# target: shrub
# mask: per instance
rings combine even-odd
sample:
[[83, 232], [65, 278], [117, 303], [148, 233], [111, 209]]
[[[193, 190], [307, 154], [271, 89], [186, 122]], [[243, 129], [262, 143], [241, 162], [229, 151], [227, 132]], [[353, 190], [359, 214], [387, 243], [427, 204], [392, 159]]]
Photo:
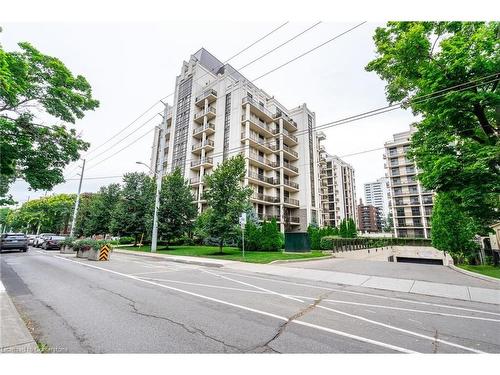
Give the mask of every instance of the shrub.
[[270, 221], [264, 221], [261, 225], [257, 224], [252, 221], [247, 221], [245, 228], [245, 251], [279, 251], [284, 245], [284, 236], [280, 231], [275, 218]]
[[83, 250], [85, 248], [89, 248], [94, 249], [98, 248], [98, 241], [90, 239], [82, 239], [74, 242], [73, 249], [77, 251]]
[[316, 250], [320, 250], [321, 248], [321, 239], [326, 236], [334, 236], [338, 235], [338, 229], [336, 228], [327, 226], [327, 227], [320, 228], [316, 226], [310, 225], [307, 230], [309, 234], [311, 243], [311, 249]]
[[125, 237], [120, 237], [120, 239], [118, 241], [119, 244], [129, 244], [134, 243], [134, 239], [133, 237], [123, 236]]
[[59, 243], [63, 246], [74, 247], [74, 242], [77, 240], [73, 237], [67, 237]]

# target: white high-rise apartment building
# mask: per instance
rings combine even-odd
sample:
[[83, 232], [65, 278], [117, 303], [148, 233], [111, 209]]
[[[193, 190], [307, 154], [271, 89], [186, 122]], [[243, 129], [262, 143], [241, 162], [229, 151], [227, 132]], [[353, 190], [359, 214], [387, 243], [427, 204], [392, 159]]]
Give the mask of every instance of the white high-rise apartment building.
[[327, 154], [322, 147], [320, 150], [320, 164], [322, 167], [321, 175], [322, 189], [322, 225], [336, 227], [344, 219], [352, 218], [356, 224], [357, 220], [356, 193], [354, 168], [339, 157]]
[[304, 104], [289, 110], [275, 98], [250, 82], [229, 64], [224, 64], [204, 49], [201, 49], [184, 62], [180, 74], [177, 78], [173, 106], [165, 109], [164, 121], [155, 134], [151, 160], [152, 169], [159, 166], [165, 175], [178, 167], [190, 182], [200, 212], [206, 208], [206, 203], [203, 199], [203, 177], [211, 172], [225, 159], [240, 154], [244, 156], [246, 168], [244, 183], [254, 190], [251, 200], [253, 206], [260, 219], [276, 218], [282, 230], [293, 231], [305, 231], [311, 222], [319, 222], [321, 205], [318, 142], [315, 130], [315, 114]]
[[373, 182], [365, 183], [364, 186], [364, 192], [366, 205], [371, 205], [379, 209], [382, 219], [385, 222], [389, 213], [389, 192], [388, 188], [389, 182], [387, 177], [382, 177]]
[[387, 170], [387, 176], [389, 180], [390, 207], [393, 217], [394, 231], [395, 237], [430, 238], [431, 232], [431, 219], [433, 204], [433, 192], [425, 190], [420, 184], [417, 179], [417, 169], [414, 160], [408, 158], [407, 155], [410, 145], [411, 134], [415, 131], [412, 127], [410, 131], [399, 133], [393, 135], [393, 140], [385, 143], [385, 152], [384, 157], [387, 161], [385, 166]]

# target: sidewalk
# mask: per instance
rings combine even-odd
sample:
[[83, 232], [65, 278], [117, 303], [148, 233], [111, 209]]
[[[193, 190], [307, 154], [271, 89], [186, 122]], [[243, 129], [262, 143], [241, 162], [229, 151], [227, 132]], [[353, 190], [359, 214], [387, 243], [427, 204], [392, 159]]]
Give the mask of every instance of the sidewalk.
[[242, 271], [263, 274], [271, 276], [289, 277], [311, 281], [326, 282], [345, 285], [366, 287], [377, 289], [448, 298], [476, 302], [495, 304], [500, 304], [500, 290], [460, 285], [440, 283], [409, 279], [392, 278], [343, 272], [312, 269], [298, 268], [291, 266], [284, 267], [278, 265], [249, 263], [234, 261], [203, 258], [146, 253], [123, 250], [113, 250], [117, 252], [137, 256], [161, 258], [169, 261], [215, 267], [222, 267], [226, 270]]
[[21, 318], [13, 303], [5, 290], [4, 286], [0, 280], [0, 353], [40, 353], [36, 343]]

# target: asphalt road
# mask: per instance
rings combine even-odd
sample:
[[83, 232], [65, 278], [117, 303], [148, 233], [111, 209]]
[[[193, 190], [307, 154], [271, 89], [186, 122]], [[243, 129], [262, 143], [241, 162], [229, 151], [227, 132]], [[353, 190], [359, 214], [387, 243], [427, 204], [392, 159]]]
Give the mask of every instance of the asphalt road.
[[371, 353], [500, 353], [500, 306], [440, 298], [323, 283], [316, 283], [224, 269], [176, 263], [159, 259], [114, 253], [110, 262], [94, 262], [62, 255], [57, 252], [31, 249], [26, 253], [2, 253], [1, 258], [1, 279], [18, 309], [34, 331], [37, 340], [47, 344], [52, 352], [89, 353]]

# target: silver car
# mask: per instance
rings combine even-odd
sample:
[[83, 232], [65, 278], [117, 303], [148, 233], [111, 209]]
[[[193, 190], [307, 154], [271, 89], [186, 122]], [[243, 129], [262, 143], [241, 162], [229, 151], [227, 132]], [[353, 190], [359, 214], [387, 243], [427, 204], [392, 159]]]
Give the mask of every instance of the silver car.
[[34, 240], [33, 246], [36, 247], [40, 248], [46, 239], [47, 239], [52, 236], [56, 236], [56, 234], [52, 233], [42, 233], [38, 235]]
[[26, 252], [28, 248], [28, 239], [25, 233], [5, 233], [0, 236], [0, 252], [6, 250], [19, 250], [23, 252]]

